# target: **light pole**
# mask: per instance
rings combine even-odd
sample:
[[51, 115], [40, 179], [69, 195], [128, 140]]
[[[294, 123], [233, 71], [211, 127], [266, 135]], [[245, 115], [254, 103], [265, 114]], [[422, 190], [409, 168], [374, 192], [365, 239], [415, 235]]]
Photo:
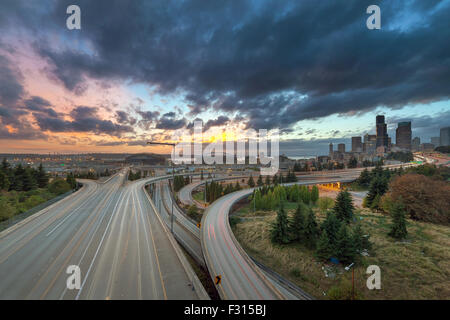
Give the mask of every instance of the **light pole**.
[[[173, 211], [174, 207], [174, 203], [173, 203], [175, 198], [174, 193], [174, 170], [173, 159], [171, 159], [172, 178], [172, 182], [173, 186], [172, 187], [171, 212], [171, 232], [173, 235], [173, 227], [174, 213]], [[152, 142], [150, 141], [146, 143], [148, 144], [155, 145], [166, 145], [170, 146], [175, 147], [176, 144], [172, 143]], [[170, 188], [170, 183], [169, 186]]]

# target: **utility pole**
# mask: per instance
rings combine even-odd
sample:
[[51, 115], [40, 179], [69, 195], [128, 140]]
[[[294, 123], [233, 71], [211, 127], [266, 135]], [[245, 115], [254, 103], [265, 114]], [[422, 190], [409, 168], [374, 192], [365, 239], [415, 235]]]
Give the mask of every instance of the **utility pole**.
[[[172, 206], [171, 207], [171, 232], [173, 235], [173, 229], [174, 211], [174, 199], [175, 197], [174, 192], [174, 188], [172, 188], [172, 197], [171, 202]], [[173, 146], [172, 151], [174, 151], [174, 148], [176, 144], [172, 143], [153, 142], [149, 141], [151, 142], [147, 142], [147, 144], [156, 145], [164, 145]], [[174, 166], [173, 159], [171, 159], [172, 178], [173, 183], [174, 181]], [[171, 186], [169, 180], [169, 187]]]

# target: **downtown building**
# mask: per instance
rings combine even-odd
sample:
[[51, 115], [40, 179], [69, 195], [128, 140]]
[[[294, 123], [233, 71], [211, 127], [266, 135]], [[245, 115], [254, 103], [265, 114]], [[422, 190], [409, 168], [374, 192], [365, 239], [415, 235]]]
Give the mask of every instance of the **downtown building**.
[[376, 118], [376, 145], [377, 153], [385, 153], [388, 151], [389, 147], [389, 138], [387, 132], [387, 124], [385, 123], [385, 119], [384, 115], [377, 115]]
[[450, 127], [445, 127], [440, 129], [440, 146], [450, 146]]
[[412, 138], [411, 123], [410, 121], [406, 122], [399, 122], [396, 131], [396, 147], [405, 151], [411, 151], [411, 142]]

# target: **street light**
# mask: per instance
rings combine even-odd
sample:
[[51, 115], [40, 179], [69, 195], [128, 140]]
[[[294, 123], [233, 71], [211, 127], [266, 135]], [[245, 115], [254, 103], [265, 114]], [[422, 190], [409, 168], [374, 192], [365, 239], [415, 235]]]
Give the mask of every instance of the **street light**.
[[[174, 193], [174, 172], [173, 159], [171, 159], [172, 177], [172, 184], [173, 182], [172, 190], [172, 194], [171, 205], [172, 203], [171, 210], [171, 232], [173, 235], [173, 227], [174, 213], [173, 211], [174, 207], [174, 203], [173, 203], [175, 198]], [[172, 143], [154, 142], [149, 141], [147, 144], [156, 145], [166, 145], [170, 146], [175, 147], [176, 144]]]

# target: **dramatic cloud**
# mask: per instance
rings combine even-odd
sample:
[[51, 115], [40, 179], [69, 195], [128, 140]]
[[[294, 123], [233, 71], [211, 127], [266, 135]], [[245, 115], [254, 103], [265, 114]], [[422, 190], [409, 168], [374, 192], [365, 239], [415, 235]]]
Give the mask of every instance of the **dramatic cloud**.
[[[257, 4], [251, 1], [205, 3], [201, 1], [170, 2], [162, 1], [135, 1], [125, 4], [120, 1], [76, 1], [83, 9], [83, 31], [76, 35], [91, 45], [94, 54], [84, 51], [54, 49], [43, 41], [35, 45], [42, 56], [52, 63], [54, 75], [71, 91], [82, 87], [85, 77], [100, 79], [119, 78], [157, 85], [162, 93], [182, 89], [190, 102], [192, 115], [211, 108], [227, 111], [237, 111], [248, 117], [249, 126], [257, 128], [288, 127], [300, 120], [322, 117], [335, 113], [369, 110], [381, 105], [398, 108], [406, 104], [447, 99], [450, 94], [450, 23], [448, 17], [450, 10], [449, 1], [425, 3], [421, 0], [396, 2], [378, 1], [382, 9], [383, 22], [381, 31], [370, 31], [365, 27], [366, 9], [371, 2], [358, 0], [346, 1], [345, 5], [335, 1], [276, 1]], [[59, 21], [69, 1], [59, 1], [47, 17]], [[182, 121], [174, 122], [163, 117], [158, 127], [177, 127]]]
[[[305, 0], [231, 1], [166, 1], [78, 0], [44, 1], [40, 10], [36, 2], [4, 0], [0, 14], [0, 24], [5, 35], [19, 26], [33, 50], [46, 64], [45, 73], [71, 93], [83, 94], [92, 82], [106, 83], [115, 82], [152, 88], [151, 94], [185, 103], [185, 115], [141, 100], [135, 112], [112, 110], [109, 120], [94, 107], [78, 107], [65, 115], [57, 113], [49, 102], [33, 96], [22, 103], [21, 112], [32, 112], [38, 126], [44, 131], [65, 132], [73, 131], [101, 133], [117, 136], [133, 132], [133, 125], [142, 130], [191, 128], [193, 118], [206, 116], [205, 128], [222, 126], [239, 119], [239, 123], [255, 129], [279, 127], [284, 134], [293, 132], [296, 123], [302, 120], [317, 119], [334, 114], [352, 115], [382, 107], [398, 110], [415, 104], [449, 100], [450, 93], [450, 1], [386, 0], [376, 1], [382, 12], [382, 30], [367, 30], [366, 25], [366, 8], [375, 2], [366, 0], [328, 1]], [[0, 56], [0, 103], [2, 107], [21, 102], [25, 95], [20, 74], [5, 57]], [[82, 8], [82, 29], [69, 31], [65, 27], [66, 7], [75, 3]], [[16, 115], [1, 110], [3, 122], [12, 121]], [[0, 35], [0, 49], [5, 48], [9, 39]], [[306, 134], [314, 135], [319, 132], [309, 130]]]
[[133, 133], [134, 129], [130, 126], [117, 124], [109, 120], [103, 120], [99, 118], [97, 113], [98, 109], [94, 107], [78, 106], [72, 110], [70, 114], [73, 120], [71, 121], [65, 120], [61, 118], [50, 118], [41, 114], [33, 114], [39, 127], [42, 131], [63, 132], [90, 132], [98, 134], [106, 134], [120, 137], [125, 133]]

